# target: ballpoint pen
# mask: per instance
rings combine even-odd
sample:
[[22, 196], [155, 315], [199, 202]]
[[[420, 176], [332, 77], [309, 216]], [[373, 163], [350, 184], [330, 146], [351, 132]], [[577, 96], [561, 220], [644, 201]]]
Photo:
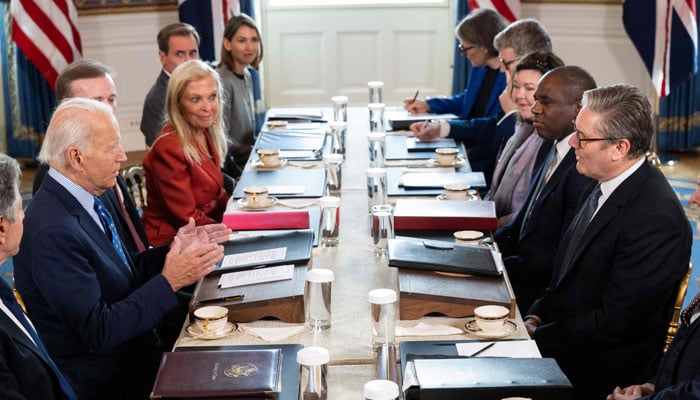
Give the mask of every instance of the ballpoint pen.
[[199, 304], [204, 303], [220, 302], [222, 303], [234, 301], [239, 301], [244, 299], [244, 294], [240, 294], [238, 295], [230, 296], [215, 298], [202, 300], [198, 302], [201, 303]]
[[415, 102], [419, 94], [419, 90], [416, 91], [414, 96], [409, 104], [411, 104]]
[[475, 352], [469, 355], [469, 357], [474, 357], [482, 353], [486, 350], [490, 348], [495, 345], [496, 342], [492, 342], [487, 345], [483, 347]]

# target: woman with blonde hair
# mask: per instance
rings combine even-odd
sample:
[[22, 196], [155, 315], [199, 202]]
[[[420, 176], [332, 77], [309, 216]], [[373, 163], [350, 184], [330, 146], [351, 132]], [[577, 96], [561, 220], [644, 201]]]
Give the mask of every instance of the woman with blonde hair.
[[171, 76], [166, 95], [167, 122], [157, 135], [151, 147], [144, 157], [144, 168], [146, 173], [147, 203], [143, 216], [143, 220], [149, 240], [155, 246], [170, 243], [179, 228], [187, 223], [193, 217], [197, 226], [221, 222], [228, 197], [223, 185], [223, 175], [220, 168], [226, 149], [221, 120], [221, 86], [217, 72], [202, 61], [190, 60], [177, 67]]

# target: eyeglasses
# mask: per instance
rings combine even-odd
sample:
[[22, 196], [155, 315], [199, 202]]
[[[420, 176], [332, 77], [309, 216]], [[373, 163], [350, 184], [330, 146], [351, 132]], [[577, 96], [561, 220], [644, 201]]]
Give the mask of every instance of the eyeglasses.
[[515, 62], [515, 60], [507, 61], [501, 58], [499, 58], [500, 63], [504, 66], [506, 70], [509, 70], [511, 65]]
[[463, 47], [461, 43], [458, 46], [459, 51], [463, 54], [476, 47], [477, 46], [471, 46]]
[[581, 132], [576, 130], [575, 135], [578, 145], [579, 148], [582, 149], [585, 147], [585, 142], [604, 141], [614, 141], [618, 139], [610, 138], [587, 138], [583, 137]]

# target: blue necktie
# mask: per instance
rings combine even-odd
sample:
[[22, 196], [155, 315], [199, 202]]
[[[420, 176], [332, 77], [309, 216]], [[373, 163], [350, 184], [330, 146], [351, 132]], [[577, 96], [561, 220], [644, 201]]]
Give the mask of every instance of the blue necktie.
[[5, 306], [10, 310], [15, 317], [24, 327], [33, 340], [37, 347], [39, 352], [43, 357], [46, 362], [55, 374], [59, 382], [61, 388], [67, 399], [72, 400], [76, 400], [77, 396], [67, 381], [53, 361], [47, 352], [36, 332], [21, 309], [15, 298], [11, 288], [4, 281], [0, 279], [0, 298]]
[[123, 262], [124, 265], [129, 273], [131, 273], [130, 266], [125, 253], [115, 226], [113, 218], [105, 208], [103, 202], [98, 197], [94, 197], [94, 208], [104, 228], [105, 233]]

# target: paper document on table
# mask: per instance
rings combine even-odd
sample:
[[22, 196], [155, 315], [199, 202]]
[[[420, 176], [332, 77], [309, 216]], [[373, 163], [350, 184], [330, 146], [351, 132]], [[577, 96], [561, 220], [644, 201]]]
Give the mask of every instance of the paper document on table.
[[279, 157], [282, 159], [303, 160], [304, 159], [320, 159], [320, 154], [319, 156], [320, 151], [304, 150], [279, 150]]
[[274, 261], [285, 260], [287, 249], [285, 246], [280, 248], [276, 248], [228, 255], [225, 256], [222, 263], [222, 268], [233, 267], [244, 265], [252, 265], [257, 264], [262, 265]]
[[[498, 357], [521, 358], [540, 358], [542, 357], [534, 340], [512, 340], [508, 341], [497, 341], [490, 347], [479, 353], [476, 357]], [[475, 353], [489, 344], [489, 342], [476, 342], [456, 343], [457, 351], [460, 356], [467, 356]]]
[[236, 272], [222, 274], [218, 284], [221, 289], [254, 284], [292, 279], [294, 274], [294, 264], [289, 264], [287, 265], [283, 265]]
[[295, 194], [303, 194], [305, 191], [305, 185], [279, 185], [277, 186], [267, 186], [270, 195]]

